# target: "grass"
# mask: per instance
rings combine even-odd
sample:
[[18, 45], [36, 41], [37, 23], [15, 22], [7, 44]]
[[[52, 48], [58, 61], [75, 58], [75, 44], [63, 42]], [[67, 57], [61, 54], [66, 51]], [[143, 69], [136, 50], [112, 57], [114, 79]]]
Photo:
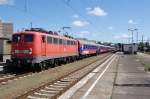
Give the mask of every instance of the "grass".
[[150, 52], [144, 52], [145, 54], [149, 54], [150, 56]]
[[150, 64], [144, 64], [145, 70], [146, 71], [150, 71]]

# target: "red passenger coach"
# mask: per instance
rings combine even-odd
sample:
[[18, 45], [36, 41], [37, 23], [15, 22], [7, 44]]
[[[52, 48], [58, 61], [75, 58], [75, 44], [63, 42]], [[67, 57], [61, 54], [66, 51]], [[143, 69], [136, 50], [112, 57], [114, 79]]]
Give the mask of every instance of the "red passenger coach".
[[26, 30], [26, 31], [13, 34], [12, 41], [12, 54], [11, 61], [8, 62], [11, 63], [9, 62], [13, 63], [13, 64], [18, 67], [29, 68], [29, 67], [34, 68], [41, 68], [39, 69], [47, 68], [47, 66], [53, 66], [49, 64], [59, 63], [58, 62], [58, 61], [62, 61], [66, 62], [68, 60], [75, 60], [78, 56], [79, 55], [78, 50], [78, 41], [74, 39], [63, 36], [58, 35], [52, 32], [48, 32], [43, 30], [44, 29], [34, 28], [33, 30], [33, 28], [30, 30]]

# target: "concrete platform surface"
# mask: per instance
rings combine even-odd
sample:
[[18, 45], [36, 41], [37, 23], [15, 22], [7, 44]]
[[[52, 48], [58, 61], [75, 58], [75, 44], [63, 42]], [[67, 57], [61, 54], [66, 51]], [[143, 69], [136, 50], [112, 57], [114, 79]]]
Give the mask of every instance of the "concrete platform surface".
[[[148, 73], [144, 71], [144, 67], [142, 63], [143, 60], [144, 62], [144, 57], [148, 62], [148, 58], [140, 55], [128, 55], [118, 54], [119, 58], [118, 60], [116, 59], [106, 71], [102, 77], [90, 92], [87, 96], [88, 97], [84, 98], [82, 97], [88, 92], [90, 88], [97, 79], [99, 74], [103, 71], [105, 67], [104, 67], [99, 71], [98, 71], [96, 75], [89, 80], [84, 86], [79, 89], [75, 93], [71, 98], [71, 99], [150, 99], [150, 73]], [[150, 57], [149, 60], [150, 62]]]
[[116, 80], [114, 86], [112, 97], [112, 99], [150, 99], [150, 74], [145, 72], [144, 70], [144, 66], [142, 64], [139, 55], [121, 55], [118, 65], [118, 68]]
[[116, 68], [119, 57], [117, 56], [106, 71], [102, 77], [98, 81], [94, 87], [86, 97], [84, 97], [85, 95], [90, 89], [93, 85], [94, 83], [98, 78], [101, 73], [105, 70], [106, 66], [105, 66], [98, 71], [94, 77], [93, 77], [82, 87], [70, 98], [73, 99], [109, 99], [111, 98], [114, 81], [115, 75], [117, 69]]

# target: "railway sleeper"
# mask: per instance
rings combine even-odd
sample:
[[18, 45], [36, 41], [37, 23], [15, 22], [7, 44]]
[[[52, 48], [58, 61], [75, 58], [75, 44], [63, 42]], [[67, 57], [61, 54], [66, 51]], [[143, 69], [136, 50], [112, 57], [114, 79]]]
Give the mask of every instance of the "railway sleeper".
[[71, 84], [69, 83], [54, 83], [55, 85], [62, 86], [67, 86]]
[[45, 87], [45, 89], [51, 90], [55, 90], [53, 91], [58, 90], [60, 91], [64, 89], [62, 88], [55, 87], [53, 86], [48, 86], [50, 87]]
[[49, 92], [45, 90], [46, 91], [39, 91], [36, 93], [45, 94], [49, 94], [53, 96], [57, 94], [58, 93], [60, 92], [58, 91], [49, 91]]
[[[36, 93], [37, 94], [31, 95], [31, 96], [28, 96], [28, 99], [50, 99], [51, 97], [54, 97], [54, 94], [41, 94], [41, 93]], [[31, 98], [32, 97], [32, 98]], [[33, 98], [34, 97], [34, 98]]]
[[40, 92], [51, 93], [58, 93], [58, 90], [49, 90], [41, 89]]
[[55, 85], [51, 85], [49, 86], [60, 88], [64, 88], [68, 86], [64, 85], [57, 85], [53, 84]]
[[70, 84], [72, 82], [67, 81], [69, 82], [59, 81], [55, 82], [61, 84]]
[[34, 95], [44, 96], [49, 97], [54, 96], [56, 94], [47, 93], [43, 93], [35, 92]]
[[50, 99], [46, 97], [47, 98], [42, 97], [44, 98], [37, 96], [28, 96], [27, 99]]

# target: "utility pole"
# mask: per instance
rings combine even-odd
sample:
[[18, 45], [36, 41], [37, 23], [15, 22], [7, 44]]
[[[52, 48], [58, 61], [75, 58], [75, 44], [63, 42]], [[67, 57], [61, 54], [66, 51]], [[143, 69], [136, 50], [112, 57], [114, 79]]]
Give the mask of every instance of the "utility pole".
[[132, 35], [131, 39], [132, 37], [132, 43], [131, 41], [132, 45], [134, 41], [133, 38], [133, 31], [134, 33], [135, 29], [130, 29], [132, 28], [128, 29], [128, 31], [131, 31]]
[[32, 22], [30, 22], [30, 26], [32, 29]]
[[138, 45], [138, 29], [136, 29], [136, 42]]
[[128, 43], [130, 43], [130, 36], [128, 39]]
[[142, 35], [142, 43], [144, 43], [144, 35]]
[[25, 0], [25, 4], [24, 7], [26, 13], [27, 11], [27, 0]]

